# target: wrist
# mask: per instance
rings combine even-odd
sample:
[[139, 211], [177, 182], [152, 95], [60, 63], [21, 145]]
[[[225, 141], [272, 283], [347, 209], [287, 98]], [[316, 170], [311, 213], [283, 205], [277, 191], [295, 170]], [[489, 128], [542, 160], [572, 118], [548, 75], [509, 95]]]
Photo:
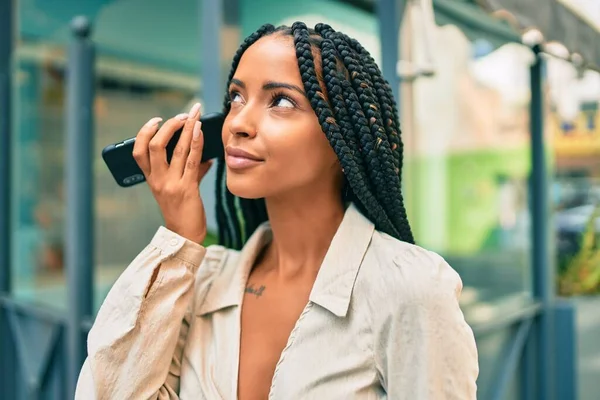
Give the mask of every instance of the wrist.
[[190, 241], [196, 243], [200, 245], [202, 245], [206, 238], [206, 234], [202, 235], [192, 236], [185, 236], [183, 237]]
[[202, 245], [206, 237], [206, 231], [202, 232], [192, 232], [181, 229], [171, 226], [167, 224], [166, 227], [169, 230], [189, 241]]

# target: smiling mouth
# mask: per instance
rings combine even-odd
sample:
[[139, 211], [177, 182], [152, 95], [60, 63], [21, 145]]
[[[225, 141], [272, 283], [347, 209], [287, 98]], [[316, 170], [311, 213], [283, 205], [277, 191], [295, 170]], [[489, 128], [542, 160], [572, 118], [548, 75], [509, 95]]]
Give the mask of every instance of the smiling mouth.
[[237, 170], [247, 169], [259, 165], [265, 161], [254, 155], [239, 148], [227, 147], [225, 160], [227, 165], [230, 169]]
[[227, 166], [231, 169], [238, 170], [250, 168], [258, 165], [264, 162], [260, 160], [251, 159], [246, 157], [241, 157], [237, 156], [227, 155], [226, 158], [226, 162]]

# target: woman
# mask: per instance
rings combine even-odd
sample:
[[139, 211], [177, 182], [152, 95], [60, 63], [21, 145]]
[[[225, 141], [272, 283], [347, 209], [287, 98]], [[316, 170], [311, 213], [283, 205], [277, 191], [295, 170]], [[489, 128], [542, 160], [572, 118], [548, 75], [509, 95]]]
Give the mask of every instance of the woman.
[[[200, 163], [203, 144], [198, 105], [158, 127], [161, 118], [151, 119], [139, 132], [133, 152], [164, 215], [165, 225], [118, 279], [101, 308], [88, 338], [88, 357], [82, 369], [76, 398], [124, 399], [173, 398], [232, 399], [474, 399], [476, 395], [477, 353], [473, 335], [457, 305], [462, 281], [440, 256], [415, 246], [400, 193], [402, 150], [397, 114], [391, 91], [368, 52], [359, 43], [321, 23], [312, 30], [297, 22], [290, 28], [265, 25], [245, 40], [233, 60], [225, 105], [226, 119], [221, 135], [227, 152], [218, 169], [218, 216], [222, 246], [201, 247], [206, 234], [205, 214], [197, 185], [210, 166]], [[170, 165], [166, 162], [165, 147], [173, 132], [183, 126], [183, 132]]]

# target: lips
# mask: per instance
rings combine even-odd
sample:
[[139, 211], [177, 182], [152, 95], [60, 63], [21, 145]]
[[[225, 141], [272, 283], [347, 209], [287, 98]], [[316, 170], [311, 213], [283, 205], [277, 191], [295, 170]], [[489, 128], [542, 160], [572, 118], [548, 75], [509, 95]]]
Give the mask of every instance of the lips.
[[244, 158], [256, 161], [263, 161], [261, 158], [239, 148], [233, 147], [229, 147], [229, 145], [226, 149], [227, 156], [228, 155], [234, 157]]
[[253, 167], [262, 163], [264, 160], [257, 156], [240, 148], [230, 147], [225, 148], [226, 154], [226, 161], [227, 165], [230, 169], [237, 170], [245, 169]]

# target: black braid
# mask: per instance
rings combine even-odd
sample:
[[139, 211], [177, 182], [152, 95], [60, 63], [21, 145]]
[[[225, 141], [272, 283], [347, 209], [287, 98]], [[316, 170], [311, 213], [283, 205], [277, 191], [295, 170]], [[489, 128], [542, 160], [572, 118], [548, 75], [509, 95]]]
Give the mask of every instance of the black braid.
[[[387, 210], [395, 219], [395, 225], [405, 230], [399, 235], [408, 241], [413, 242], [411, 230], [408, 224], [403, 222], [407, 220], [400, 184], [403, 145], [400, 140], [397, 113], [391, 89], [383, 77], [381, 72], [368, 52], [355, 40], [341, 33], [333, 31], [331, 27], [325, 24], [318, 24], [315, 29], [326, 37], [332, 38], [344, 60], [344, 65], [348, 60], [347, 67], [352, 77], [351, 81], [361, 101], [363, 111], [369, 119], [372, 135], [375, 139], [376, 157], [371, 158], [372, 162], [378, 159], [385, 170], [383, 181], [376, 176], [372, 176], [377, 186], [379, 182], [378, 193], [392, 195], [381, 200], [391, 208]], [[358, 58], [358, 63], [348, 56], [351, 52]], [[388, 179], [394, 174], [398, 175], [398, 181]], [[375, 93], [370, 89], [375, 87]], [[362, 136], [367, 140], [367, 134]], [[378, 111], [382, 109], [382, 114]]]
[[[372, 84], [369, 76], [363, 69], [362, 63], [355, 62], [353, 58], [346, 55], [343, 62], [348, 62], [348, 68], [352, 77], [350, 81], [358, 96], [358, 102], [353, 104], [355, 115], [361, 119], [358, 123], [362, 130], [362, 137], [363, 144], [368, 150], [366, 159], [370, 164], [371, 178], [374, 182], [377, 189], [376, 193], [380, 198], [388, 214], [394, 215], [393, 205], [398, 194], [389, 189], [389, 177], [394, 173], [390, 155], [385, 152], [389, 147], [389, 143], [382, 129], [382, 123], [376, 102], [371, 90]], [[345, 42], [336, 37], [333, 42], [342, 50], [342, 54], [351, 54], [343, 51], [346, 49]]]
[[[396, 102], [394, 101], [391, 88], [388, 82], [384, 79], [382, 74], [369, 52], [363, 48], [357, 40], [353, 39], [342, 33], [336, 32], [348, 43], [352, 49], [361, 55], [363, 64], [367, 69], [372, 77], [376, 93], [378, 98], [382, 104], [382, 109], [385, 125], [388, 129], [388, 136], [389, 140], [392, 144], [392, 150], [394, 154], [394, 163], [401, 177], [403, 151], [403, 144], [400, 139], [398, 127], [394, 126], [399, 120]], [[326, 31], [332, 31], [331, 27], [324, 24], [318, 24]]]
[[[341, 35], [349, 42], [351, 46], [363, 56], [364, 64], [369, 71], [373, 79], [375, 89], [382, 106], [383, 114], [387, 135], [391, 143], [391, 147], [395, 168], [400, 180], [402, 177], [403, 155], [404, 145], [400, 138], [399, 117], [396, 103], [390, 85], [384, 78], [379, 68], [367, 50], [363, 48], [357, 40], [350, 38], [346, 35]], [[402, 194], [400, 193], [400, 197], [399, 212], [401, 219], [407, 221], [407, 216]], [[404, 237], [408, 236], [413, 237], [409, 224], [403, 225], [407, 232], [403, 232]]]
[[354, 39], [350, 38], [346, 35], [338, 33], [350, 44], [351, 48], [361, 55], [363, 60], [364, 65], [373, 79], [374, 87], [378, 98], [381, 102], [384, 121], [386, 127], [391, 128], [388, 132], [389, 134], [389, 140], [392, 144], [392, 150], [394, 153], [394, 161], [397, 168], [401, 169], [402, 163], [402, 154], [403, 145], [399, 137], [399, 133], [394, 128], [394, 121], [399, 121], [396, 103], [391, 95], [392, 91], [387, 81], [384, 79], [382, 74], [371, 55], [361, 46], [359, 42]]
[[[349, 192], [346, 200], [352, 201], [375, 224], [376, 228], [401, 240], [413, 243], [414, 239], [408, 222], [401, 192], [401, 179], [403, 146], [400, 136], [397, 107], [390, 88], [370, 54], [356, 41], [324, 24], [318, 24], [314, 30], [308, 29], [304, 23], [297, 22], [290, 27], [283, 26], [276, 28], [269, 24], [263, 26], [244, 41], [234, 57], [227, 85], [228, 86], [246, 49], [263, 36], [275, 33], [293, 36], [299, 68], [307, 97], [320, 122], [322, 129], [338, 157], [346, 178], [345, 185]], [[239, 249], [259, 225], [268, 219], [264, 199], [252, 200], [235, 198], [225, 186], [225, 175], [224, 160], [220, 160], [217, 172], [217, 214], [221, 244]], [[224, 111], [228, 114], [230, 107], [229, 96], [225, 96]], [[321, 65], [320, 70], [315, 64], [315, 56], [320, 57]]]
[[222, 188], [223, 179], [225, 178], [225, 163], [223, 159], [219, 159], [217, 163], [216, 193], [216, 211], [219, 240], [220, 243], [225, 243], [229, 245], [233, 240], [230, 233], [231, 229], [227, 226], [228, 220], [225, 213], [224, 202], [224, 192]]
[[[372, 191], [366, 188], [369, 181], [360, 176], [360, 160], [348, 146], [349, 142], [356, 148], [356, 144], [352, 137], [352, 129], [346, 130], [346, 135], [343, 136], [328, 102], [324, 98], [320, 85], [317, 79], [311, 46], [308, 41], [309, 31], [303, 23], [297, 23], [292, 26], [300, 71], [308, 98], [320, 121], [322, 128], [329, 140], [339, 159], [352, 191], [360, 197], [364, 198], [366, 203], [375, 205], [372, 212], [376, 212], [382, 207], [374, 198]], [[380, 215], [383, 219], [382, 224], [379, 228], [387, 233], [397, 237], [398, 233], [383, 211]], [[323, 66], [325, 82], [331, 81], [331, 75], [335, 75], [337, 68], [332, 73], [328, 73], [327, 63], [323, 62]], [[329, 103], [338, 104], [337, 111], [342, 111], [343, 103], [334, 97], [329, 99]], [[333, 92], [341, 95], [341, 90], [332, 87]], [[359, 128], [360, 124], [345, 124], [345, 126], [355, 126]], [[356, 110], [350, 114], [356, 116]], [[347, 143], [346, 138], [350, 139]]]
[[324, 78], [330, 102], [333, 107], [333, 111], [343, 131], [348, 134], [344, 137], [350, 148], [350, 158], [355, 161], [359, 179], [352, 179], [348, 178], [347, 185], [349, 185], [353, 195], [359, 199], [358, 204], [371, 204], [374, 206], [367, 210], [363, 210], [368, 217], [374, 220], [381, 221], [380, 229], [389, 232], [394, 232], [394, 228], [380, 203], [376, 199], [373, 193], [374, 191], [371, 186], [371, 182], [367, 177], [363, 160], [359, 153], [361, 152], [358, 142], [354, 136], [357, 132], [353, 128], [359, 125], [353, 123], [355, 112], [351, 111], [349, 113], [346, 107], [346, 100], [351, 101], [352, 94], [348, 90], [349, 82], [338, 79], [337, 64], [337, 59], [333, 50], [333, 43], [327, 39], [322, 42], [322, 59], [324, 74]]

